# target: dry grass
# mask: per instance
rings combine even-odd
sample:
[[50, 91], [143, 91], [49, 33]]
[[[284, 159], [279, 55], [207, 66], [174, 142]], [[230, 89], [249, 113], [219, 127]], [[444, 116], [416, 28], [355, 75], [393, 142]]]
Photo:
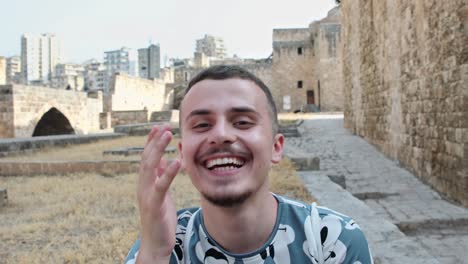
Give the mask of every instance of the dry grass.
[[[139, 224], [135, 193], [137, 175], [130, 174], [107, 177], [96, 174], [77, 174], [64, 176], [6, 177], [0, 177], [0, 187], [8, 189], [9, 204], [0, 210], [0, 263], [121, 263], [130, 247], [138, 235]], [[49, 150], [26, 157], [25, 160], [38, 159], [59, 159], [64, 157], [78, 159], [85, 156], [89, 159], [98, 153], [105, 149], [143, 144], [147, 137], [134, 137], [69, 147], [62, 149]], [[271, 180], [272, 191], [293, 198], [309, 202], [313, 200], [296, 174], [290, 161], [286, 159], [272, 169]], [[172, 187], [177, 208], [199, 205], [198, 194], [185, 174], [181, 174], [176, 177]]]
[[280, 163], [272, 168], [270, 175], [270, 181], [271, 191], [291, 198], [307, 202], [308, 204], [316, 200], [311, 195], [305, 187], [302, 181], [297, 174], [292, 163], [288, 158], [284, 158]]
[[0, 259], [8, 263], [83, 263], [87, 262], [102, 263], [116, 263], [124, 257], [119, 245], [129, 244], [136, 235], [135, 227], [137, 226], [134, 192], [135, 175], [122, 175], [111, 179], [96, 175], [73, 175], [57, 177], [45, 176], [0, 178], [0, 186], [7, 187], [9, 194], [9, 203], [7, 207], [0, 210], [0, 234], [2, 243], [0, 245]]
[[[138, 235], [138, 211], [136, 206], [135, 187], [137, 175], [133, 174], [121, 175], [113, 177], [105, 177], [95, 174], [76, 174], [78, 175], [58, 176], [15, 177], [0, 178], [0, 186], [8, 188], [9, 200], [7, 207], [0, 209], [0, 263], [121, 263], [130, 247]], [[178, 207], [194, 206], [198, 204], [197, 194], [186, 175], [181, 174], [176, 179], [173, 187]]]

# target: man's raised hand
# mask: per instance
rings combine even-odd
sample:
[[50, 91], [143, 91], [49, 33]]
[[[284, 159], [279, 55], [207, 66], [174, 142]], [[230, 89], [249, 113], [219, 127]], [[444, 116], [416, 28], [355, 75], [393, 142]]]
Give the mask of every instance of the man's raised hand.
[[175, 234], [177, 221], [175, 205], [170, 196], [169, 187], [180, 168], [180, 160], [174, 160], [169, 164], [163, 156], [165, 149], [173, 137], [169, 125], [154, 126], [148, 137], [142, 156], [139, 172], [139, 179], [137, 193], [140, 214], [141, 228], [141, 242], [137, 260], [137, 263], [169, 263], [170, 255], [175, 245]]

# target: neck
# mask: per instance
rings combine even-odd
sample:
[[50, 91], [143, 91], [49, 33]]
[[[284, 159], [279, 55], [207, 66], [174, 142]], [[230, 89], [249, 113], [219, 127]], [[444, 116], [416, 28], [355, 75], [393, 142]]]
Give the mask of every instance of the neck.
[[217, 206], [202, 198], [203, 218], [205, 226], [208, 232], [223, 248], [232, 253], [239, 254], [251, 252], [261, 247], [268, 240], [276, 222], [278, 202], [274, 196], [269, 192], [260, 192], [250, 197], [243, 203], [237, 206], [228, 208]]

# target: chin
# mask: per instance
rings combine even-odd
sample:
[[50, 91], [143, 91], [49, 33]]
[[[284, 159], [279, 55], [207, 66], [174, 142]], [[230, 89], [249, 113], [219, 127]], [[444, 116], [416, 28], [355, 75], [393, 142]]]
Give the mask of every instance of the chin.
[[229, 194], [225, 193], [219, 194], [208, 193], [202, 192], [201, 194], [207, 201], [216, 206], [228, 208], [230, 208], [243, 204], [248, 198], [252, 196], [253, 192], [253, 191], [248, 190], [241, 193], [233, 194]]

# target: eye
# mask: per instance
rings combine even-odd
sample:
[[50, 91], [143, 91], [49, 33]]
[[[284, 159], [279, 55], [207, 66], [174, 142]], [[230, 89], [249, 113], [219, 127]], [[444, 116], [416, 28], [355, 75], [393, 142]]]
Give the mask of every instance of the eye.
[[233, 123], [235, 127], [243, 129], [246, 129], [251, 127], [255, 124], [253, 122], [249, 120], [244, 120], [244, 119], [242, 120], [238, 120]]
[[195, 123], [192, 128], [198, 130], [200, 130], [205, 129], [210, 127], [210, 124], [206, 122], [198, 122], [200, 123]]

